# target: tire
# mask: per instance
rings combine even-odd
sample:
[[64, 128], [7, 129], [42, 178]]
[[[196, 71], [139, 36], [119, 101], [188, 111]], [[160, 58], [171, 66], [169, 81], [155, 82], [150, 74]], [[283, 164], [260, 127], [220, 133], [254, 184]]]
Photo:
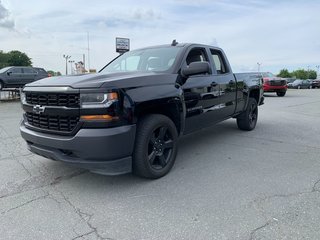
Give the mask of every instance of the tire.
[[312, 86], [309, 86], [309, 89], [312, 89]]
[[4, 87], [4, 85], [2, 81], [0, 79], [0, 92]]
[[258, 117], [258, 108], [256, 100], [253, 98], [249, 98], [247, 109], [237, 117], [237, 125], [239, 129], [247, 131], [250, 131], [254, 129], [256, 125]]
[[176, 158], [177, 152], [178, 133], [174, 123], [166, 116], [158, 114], [152, 114], [144, 117], [138, 122], [136, 137], [135, 147], [133, 155], [133, 173], [141, 177], [153, 179], [161, 178], [169, 172], [173, 166]]
[[282, 92], [276, 92], [276, 93], [278, 97], [282, 97], [285, 96], [286, 92], [286, 91]]
[[301, 89], [301, 86], [299, 85], [298, 84], [297, 89]]

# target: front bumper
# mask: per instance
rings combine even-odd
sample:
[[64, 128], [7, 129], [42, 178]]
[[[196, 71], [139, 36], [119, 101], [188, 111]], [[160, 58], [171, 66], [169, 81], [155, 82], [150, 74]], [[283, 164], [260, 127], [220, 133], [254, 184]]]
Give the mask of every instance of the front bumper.
[[286, 86], [288, 85], [284, 85], [278, 86], [268, 85], [264, 84], [263, 87], [264, 92], [282, 92], [286, 91], [288, 87]]
[[50, 159], [63, 162], [87, 169], [93, 172], [109, 175], [115, 175], [127, 173], [132, 171], [132, 155], [135, 139], [136, 125], [130, 125], [112, 128], [96, 129], [80, 129], [75, 136], [65, 136], [55, 135], [33, 131], [25, 127], [23, 121], [20, 126], [20, 131], [23, 138], [27, 141], [28, 149], [32, 152]]

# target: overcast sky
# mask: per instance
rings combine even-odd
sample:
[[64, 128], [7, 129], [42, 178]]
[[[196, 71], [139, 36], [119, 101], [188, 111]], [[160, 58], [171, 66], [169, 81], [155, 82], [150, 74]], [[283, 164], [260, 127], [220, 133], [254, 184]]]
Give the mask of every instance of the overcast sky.
[[320, 1], [296, 0], [281, 1], [269, 0], [244, 0], [240, 1], [222, 0], [166, 0], [150, 1], [142, 0], [138, 1], [120, 0], [115, 1], [81, 0], [68, 0], [42, 1], [0, 0], [0, 50], [6, 51], [17, 50], [24, 52], [32, 59], [33, 65], [65, 73], [65, 64], [63, 54], [72, 55], [72, 60], [81, 61], [83, 54], [88, 54], [87, 31], [89, 35], [90, 55], [90, 67], [98, 70], [117, 55], [115, 51], [115, 37], [126, 37], [131, 39], [131, 49], [154, 45], [171, 43], [174, 38], [179, 42], [194, 42], [219, 46], [225, 50], [234, 71], [257, 71], [257, 62], [262, 63], [261, 70], [277, 73], [283, 68], [287, 68], [291, 71], [299, 68], [314, 69], [316, 65], [320, 65]]

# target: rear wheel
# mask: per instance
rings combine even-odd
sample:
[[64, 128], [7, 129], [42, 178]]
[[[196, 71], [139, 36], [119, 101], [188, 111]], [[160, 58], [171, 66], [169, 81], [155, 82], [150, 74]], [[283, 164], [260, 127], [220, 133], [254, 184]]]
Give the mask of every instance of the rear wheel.
[[286, 92], [286, 91], [282, 92], [278, 92], [277, 93], [276, 92], [277, 96], [281, 97], [285, 96]]
[[301, 89], [301, 86], [299, 85], [298, 84], [297, 89]]
[[4, 86], [3, 82], [0, 80], [0, 90], [2, 90]]
[[137, 130], [135, 146], [133, 157], [133, 172], [137, 175], [142, 177], [154, 179], [159, 178], [167, 174], [171, 169], [174, 164], [177, 153], [177, 146], [178, 134], [174, 123], [166, 116], [158, 114], [152, 114], [144, 117], [139, 121]]
[[250, 131], [254, 129], [256, 125], [258, 117], [258, 110], [257, 101], [253, 98], [249, 98], [249, 100], [247, 108], [244, 112], [237, 117], [237, 125], [239, 129], [243, 130]]
[[312, 85], [311, 86], [310, 84], [309, 89], [312, 89]]

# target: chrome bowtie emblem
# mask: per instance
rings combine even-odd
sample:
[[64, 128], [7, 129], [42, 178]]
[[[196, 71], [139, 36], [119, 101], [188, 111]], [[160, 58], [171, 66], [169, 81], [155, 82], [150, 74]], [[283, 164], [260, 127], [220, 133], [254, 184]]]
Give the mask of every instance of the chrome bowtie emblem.
[[44, 112], [45, 111], [45, 107], [44, 106], [36, 105], [34, 106], [33, 107], [33, 112], [37, 114], [40, 114]]

